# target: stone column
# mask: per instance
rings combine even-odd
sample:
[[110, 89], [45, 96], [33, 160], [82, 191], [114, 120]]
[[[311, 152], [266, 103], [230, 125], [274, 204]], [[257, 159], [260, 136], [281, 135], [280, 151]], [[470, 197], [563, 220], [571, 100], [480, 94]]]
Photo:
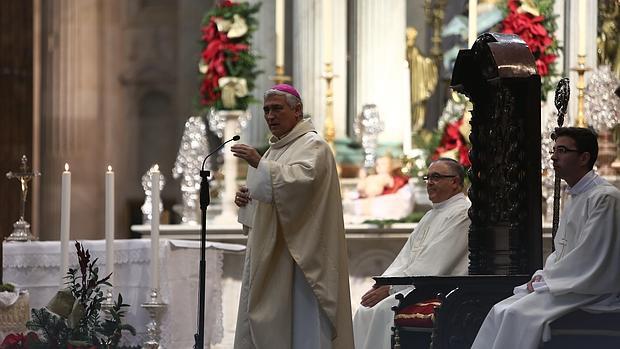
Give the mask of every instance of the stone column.
[[[325, 73], [325, 64], [323, 54], [323, 45], [325, 32], [323, 31], [322, 0], [309, 0], [307, 1], [294, 1], [292, 17], [294, 21], [292, 30], [293, 50], [293, 64], [292, 71], [294, 84], [301, 94], [304, 104], [304, 113], [310, 115], [314, 124], [322, 135], [324, 131], [326, 81], [320, 77]], [[336, 76], [333, 80], [334, 96], [334, 118], [337, 138], [343, 136], [346, 132], [346, 22], [346, 1], [332, 1], [332, 33], [333, 71]]]
[[357, 50], [353, 55], [357, 61], [355, 74], [356, 86], [355, 92], [357, 103], [355, 110], [356, 115], [360, 113], [364, 104], [377, 104], [381, 117], [385, 124], [385, 129], [380, 136], [381, 141], [397, 142], [402, 143], [404, 134], [402, 125], [409, 116], [408, 97], [403, 89], [403, 76], [407, 75], [406, 54], [406, 0], [358, 0], [357, 5], [356, 18], [357, 25], [355, 38]]
[[99, 69], [100, 57], [98, 34], [99, 20], [98, 1], [94, 0], [78, 1], [51, 1], [42, 3], [42, 32], [47, 34], [42, 37], [41, 114], [41, 170], [43, 174], [41, 181], [41, 240], [55, 240], [59, 239], [60, 213], [60, 178], [65, 162], [69, 163], [72, 174], [72, 186], [71, 239], [89, 239], [102, 237], [103, 227], [103, 177], [105, 169], [100, 159], [102, 150], [102, 135], [98, 126], [100, 81]]
[[[268, 131], [263, 116], [262, 106], [263, 92], [275, 83], [268, 77], [275, 75], [275, 0], [262, 1], [261, 10], [256, 14], [259, 24], [258, 29], [253, 33], [252, 50], [263, 58], [257, 60], [258, 69], [264, 72], [255, 79], [255, 88], [251, 93], [259, 102], [250, 106], [249, 111], [252, 116], [245, 129], [242, 133], [240, 142], [258, 146], [266, 144]], [[249, 4], [255, 4], [261, 0], [249, 0]], [[286, 5], [290, 7], [290, 1], [286, 1]], [[286, 67], [289, 72], [291, 67]]]
[[[567, 11], [564, 15], [564, 22], [562, 27], [558, 26], [558, 31], [562, 28], [569, 27], [563, 32], [570, 34], [563, 40], [565, 49], [563, 53], [568, 56], [566, 61], [568, 65], [563, 75], [569, 77], [571, 82], [570, 86], [571, 92], [569, 108], [564, 126], [575, 126], [578, 110], [577, 106], [578, 96], [577, 81], [578, 83], [578, 74], [570, 69], [577, 67], [577, 60], [579, 33], [582, 29], [579, 26], [579, 1], [566, 2], [568, 7]], [[597, 1], [589, 0], [586, 3], [586, 26], [587, 26], [585, 38], [586, 66], [592, 69], [597, 68], [597, 46], [596, 42], [597, 34], [597, 19], [598, 9]], [[592, 71], [585, 72], [586, 86], [591, 75]], [[586, 123], [589, 123], [588, 115], [585, 115]]]

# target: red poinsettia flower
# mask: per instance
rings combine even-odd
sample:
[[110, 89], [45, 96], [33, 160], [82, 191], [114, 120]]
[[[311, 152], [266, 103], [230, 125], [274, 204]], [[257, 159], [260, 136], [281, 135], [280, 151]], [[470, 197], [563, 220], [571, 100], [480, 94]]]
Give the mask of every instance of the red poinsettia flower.
[[508, 0], [507, 7], [509, 12], [505, 19], [501, 22], [502, 28], [502, 33], [515, 34], [521, 37], [527, 45], [534, 56], [536, 60], [536, 64], [538, 72], [541, 76], [545, 76], [549, 74], [549, 66], [555, 62], [557, 55], [546, 53], [553, 43], [553, 39], [544, 25], [545, 17], [541, 15], [535, 16], [529, 13], [519, 13], [518, 10], [521, 5], [521, 1], [517, 0]]
[[22, 333], [14, 333], [8, 334], [0, 345], [0, 349], [26, 349], [30, 347], [34, 343], [39, 343], [40, 341], [37, 334], [34, 332], [29, 332], [25, 335]]
[[467, 142], [461, 133], [460, 128], [465, 119], [460, 117], [460, 119], [450, 124], [446, 125], [440, 144], [435, 151], [432, 157], [433, 161], [442, 156], [445, 152], [457, 149], [457, 155], [459, 163], [465, 167], [470, 167], [471, 163], [468, 156], [469, 148]]

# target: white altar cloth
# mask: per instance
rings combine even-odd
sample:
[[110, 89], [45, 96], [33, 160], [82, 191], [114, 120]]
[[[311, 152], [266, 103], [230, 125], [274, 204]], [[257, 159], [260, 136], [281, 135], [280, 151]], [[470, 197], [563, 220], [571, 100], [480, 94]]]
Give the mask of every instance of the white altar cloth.
[[[162, 348], [192, 348], [196, 331], [198, 300], [198, 275], [200, 252], [198, 241], [188, 241], [160, 239], [160, 291], [164, 302], [168, 304], [161, 319], [162, 334], [160, 343]], [[3, 243], [3, 280], [29, 290], [31, 308], [40, 308], [45, 306], [59, 288], [61, 278], [59, 273], [60, 265], [60, 241], [47, 241], [45, 242]], [[148, 313], [139, 306], [146, 301], [150, 287], [150, 240], [146, 239], [115, 240], [115, 298], [120, 290], [125, 304], [130, 304], [125, 321], [135, 327], [138, 332], [138, 336], [124, 335], [124, 343], [134, 345], [143, 343], [145, 334], [145, 326], [149, 318]], [[207, 247], [207, 264], [205, 334], [205, 345], [220, 342], [223, 333], [222, 318], [222, 294], [221, 284], [223, 251], [243, 251], [246, 247], [239, 245], [208, 242]], [[99, 258], [100, 278], [105, 272], [105, 241], [101, 240], [81, 241], [94, 258]], [[72, 243], [69, 263], [72, 267], [77, 267], [77, 258]]]

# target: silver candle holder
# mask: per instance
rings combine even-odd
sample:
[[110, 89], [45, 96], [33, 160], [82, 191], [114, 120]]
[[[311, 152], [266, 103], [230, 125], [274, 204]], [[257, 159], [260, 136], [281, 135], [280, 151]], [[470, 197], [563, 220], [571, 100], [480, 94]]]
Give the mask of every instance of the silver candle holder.
[[102, 303], [101, 304], [101, 308], [104, 310], [111, 310], [114, 306], [114, 302], [113, 289], [112, 287], [108, 287], [106, 291], [104, 299]]
[[145, 309], [149, 312], [150, 320], [146, 326], [146, 333], [147, 337], [145, 342], [143, 344], [143, 349], [160, 349], [160, 335], [161, 331], [160, 326], [160, 316], [167, 306], [167, 304], [162, 302], [160, 296], [158, 289], [152, 289], [149, 294], [147, 302], [141, 304], [141, 307]]

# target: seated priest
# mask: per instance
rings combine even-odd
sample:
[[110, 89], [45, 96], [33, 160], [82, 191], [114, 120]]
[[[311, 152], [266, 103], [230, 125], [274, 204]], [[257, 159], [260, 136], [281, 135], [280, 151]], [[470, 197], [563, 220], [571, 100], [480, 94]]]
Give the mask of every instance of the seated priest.
[[554, 134], [555, 144], [552, 157], [555, 174], [567, 182], [569, 197], [562, 214], [554, 241], [555, 251], [549, 255], [542, 270], [536, 271], [529, 283], [514, 288], [514, 295], [498, 303], [491, 309], [477, 335], [472, 347], [481, 349], [498, 348], [538, 348], [542, 341], [551, 340], [548, 323], [578, 308], [595, 311], [612, 311], [620, 309], [620, 191], [592, 170], [598, 154], [597, 136], [592, 130], [584, 128], [569, 127], [556, 129]]
[[[425, 214], [394, 261], [382, 275], [391, 277], [423, 275], [466, 275], [468, 266], [468, 232], [470, 221], [467, 212], [471, 204], [463, 193], [463, 186], [465, 173], [463, 168], [457, 161], [447, 158], [440, 158], [432, 163], [425, 177], [429, 199], [433, 204], [433, 208]], [[362, 296], [361, 304], [354, 316], [354, 342], [356, 348], [377, 349], [389, 348], [391, 329], [393, 325], [394, 314], [391, 308], [399, 303], [394, 297], [395, 293], [409, 293], [414, 286], [375, 286]]]

